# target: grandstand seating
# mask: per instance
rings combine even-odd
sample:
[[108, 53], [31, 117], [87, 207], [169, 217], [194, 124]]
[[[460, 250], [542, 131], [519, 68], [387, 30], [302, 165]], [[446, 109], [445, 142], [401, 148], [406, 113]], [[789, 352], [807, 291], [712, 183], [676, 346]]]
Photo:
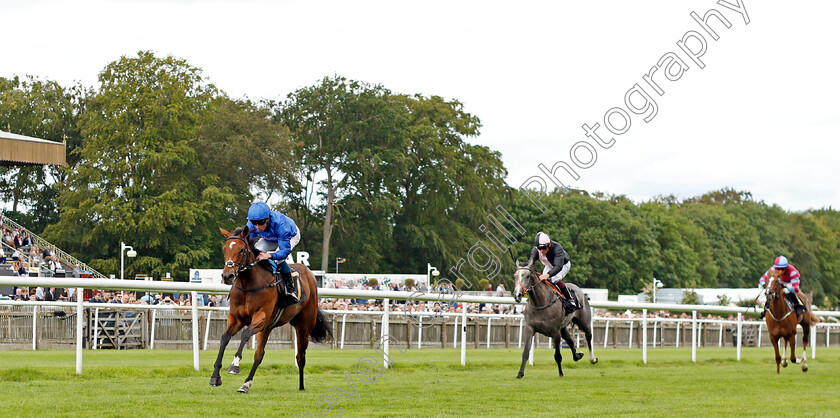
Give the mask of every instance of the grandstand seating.
[[[37, 246], [41, 248], [49, 248], [53, 250], [63, 266], [63, 270], [72, 271], [75, 266], [82, 270], [91, 272], [91, 277], [96, 278], [107, 278], [103, 274], [91, 268], [87, 265], [59, 248], [33, 233], [26, 228], [18, 224], [4, 215], [0, 214], [3, 221], [0, 229], [0, 233], [16, 230], [22, 230], [30, 235]], [[8, 257], [14, 249], [2, 243], [7, 253], [7, 262], [12, 257]], [[21, 251], [21, 255], [28, 264], [29, 262], [28, 254], [24, 251]]]

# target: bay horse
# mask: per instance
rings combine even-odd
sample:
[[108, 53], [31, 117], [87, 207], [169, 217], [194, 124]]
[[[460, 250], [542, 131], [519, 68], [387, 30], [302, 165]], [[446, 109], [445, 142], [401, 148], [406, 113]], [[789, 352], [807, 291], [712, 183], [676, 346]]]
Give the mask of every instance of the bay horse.
[[249, 241], [249, 227], [238, 227], [232, 233], [220, 228], [226, 239], [223, 249], [225, 261], [222, 277], [225, 284], [232, 285], [229, 296], [230, 304], [226, 330], [221, 337], [219, 351], [210, 382], [211, 386], [221, 386], [220, 370], [225, 350], [232, 336], [245, 327], [239, 349], [229, 372], [238, 374], [243, 345], [252, 335], [256, 335], [257, 345], [253, 365], [245, 382], [237, 391], [248, 394], [256, 371], [265, 354], [265, 348], [271, 330], [290, 322], [296, 332], [298, 352], [296, 358], [299, 374], [299, 390], [304, 390], [304, 369], [309, 338], [316, 342], [325, 342], [332, 333], [330, 327], [318, 305], [317, 285], [313, 274], [305, 265], [291, 264], [298, 271], [301, 301], [296, 304], [287, 306], [277, 288], [278, 282], [267, 261], [257, 262], [258, 251], [254, 249]]
[[514, 298], [517, 303], [521, 301], [523, 294], [528, 294], [528, 303], [524, 309], [525, 323], [524, 330], [525, 346], [522, 356], [522, 361], [520, 369], [516, 378], [521, 379], [524, 375], [525, 366], [530, 352], [533, 335], [538, 332], [553, 339], [555, 351], [554, 357], [558, 367], [559, 376], [564, 377], [561, 364], [562, 356], [560, 351], [561, 345], [561, 338], [565, 340], [572, 352], [575, 363], [582, 358], [583, 354], [576, 351], [575, 344], [568, 327], [570, 323], [574, 323], [584, 334], [589, 350], [589, 359], [592, 364], [598, 363], [598, 358], [592, 355], [591, 311], [586, 296], [578, 286], [566, 282], [567, 289], [575, 294], [582, 307], [571, 315], [567, 315], [564, 307], [557, 294], [551, 289], [546, 281], [539, 280], [539, 274], [533, 267], [533, 263], [517, 262], [517, 270], [514, 276], [515, 281]]
[[810, 300], [800, 292], [798, 295], [806, 309], [801, 316], [797, 315], [790, 304], [786, 299], [784, 291], [785, 287], [780, 279], [781, 271], [771, 270], [768, 274], [768, 279], [765, 285], [765, 295], [769, 302], [765, 321], [770, 335], [770, 339], [775, 351], [775, 358], [777, 366], [777, 374], [780, 373], [780, 364], [787, 368], [787, 359], [780, 355], [779, 340], [784, 337], [783, 348], [790, 347], [790, 361], [796, 364], [797, 360], [795, 353], [797, 324], [801, 325], [803, 329], [803, 354], [800, 360], [802, 371], [807, 373], [808, 369], [806, 360], [807, 356], [807, 350], [810, 334], [810, 329], [818, 320], [812, 312]]

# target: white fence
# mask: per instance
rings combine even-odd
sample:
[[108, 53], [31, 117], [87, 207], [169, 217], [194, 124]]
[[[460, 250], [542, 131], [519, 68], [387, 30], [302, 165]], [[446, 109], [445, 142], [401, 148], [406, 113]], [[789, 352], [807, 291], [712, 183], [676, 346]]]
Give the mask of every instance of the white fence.
[[[692, 322], [692, 361], [696, 362], [696, 352], [699, 338], [698, 325], [705, 322], [737, 325], [736, 359], [740, 360], [742, 331], [745, 324], [761, 324], [755, 321], [744, 321], [742, 316], [753, 308], [721, 307], [717, 306], [642, 303], [621, 303], [609, 301], [590, 301], [591, 308], [595, 308], [617, 310], [642, 310], [642, 318], [596, 318], [606, 321], [640, 321], [642, 325], [642, 359], [646, 364], [648, 343], [647, 335], [649, 323], [655, 333], [657, 324], [663, 322]], [[192, 300], [196, 300], [198, 293], [211, 294], [228, 294], [230, 289], [229, 285], [176, 282], [153, 282], [126, 280], [102, 279], [0, 277], [0, 285], [38, 287], [77, 288], [77, 295], [81, 295], [84, 288], [175, 293], [192, 293]], [[506, 304], [517, 304], [512, 298], [454, 294], [384, 291], [371, 291], [344, 289], [318, 289], [319, 297], [332, 297], [382, 299], [384, 311], [377, 312], [349, 311], [328, 311], [335, 314], [357, 314], [381, 316], [381, 332], [384, 354], [389, 355], [389, 321], [392, 314], [405, 315], [405, 312], [389, 312], [390, 299], [401, 300]], [[87, 303], [80, 299], [75, 302], [52, 302], [0, 301], [1, 305], [17, 305], [32, 306], [37, 305], [75, 307], [80, 314], [84, 308], [114, 308], [119, 305]], [[461, 313], [445, 313], [440, 315], [460, 318], [460, 332], [461, 364], [466, 366], [466, 351], [467, 317], [494, 318], [506, 315], [470, 314], [463, 308]], [[198, 310], [226, 310], [226, 308], [201, 308], [194, 306], [175, 308], [191, 310], [194, 369], [199, 370], [199, 331]], [[76, 317], [76, 331], [77, 373], [82, 373], [83, 314]], [[692, 313], [692, 319], [656, 318], [647, 318], [648, 310]], [[737, 314], [737, 321], [704, 320], [697, 317], [697, 313], [718, 313]], [[172, 306], [150, 305], [130, 305], [130, 309], [172, 309]], [[840, 312], [828, 311], [815, 311], [818, 316], [840, 317]], [[812, 358], [816, 355], [816, 331], [811, 340]], [[507, 317], [520, 318], [520, 346], [521, 342], [522, 315], [507, 315]], [[832, 327], [838, 325], [822, 323], [817, 326]], [[490, 333], [490, 326], [488, 322], [488, 342]], [[632, 346], [632, 334], [628, 343]], [[383, 364], [388, 368], [388, 361]], [[436, 316], [430, 313], [427, 317]]]

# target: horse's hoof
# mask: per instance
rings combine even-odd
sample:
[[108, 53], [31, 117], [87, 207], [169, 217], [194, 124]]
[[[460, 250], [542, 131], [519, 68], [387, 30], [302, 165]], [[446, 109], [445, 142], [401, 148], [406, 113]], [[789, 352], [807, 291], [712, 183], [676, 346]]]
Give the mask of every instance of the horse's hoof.
[[802, 366], [802, 370], [803, 372], [807, 372], [808, 371], [808, 367], [806, 363], [803, 363]]
[[520, 379], [525, 375], [521, 374], [518, 374], [516, 377], [516, 379]]
[[230, 374], [239, 374], [240, 372], [240, 367], [231, 365], [228, 370], [227, 372]]
[[249, 393], [249, 386], [248, 386], [244, 384], [237, 390], [237, 392], [242, 393]]
[[210, 386], [217, 387], [222, 385], [222, 382], [220, 376], [213, 376], [212, 378], [211, 376], [210, 383], [209, 381]]
[[578, 352], [573, 355], [573, 358], [575, 362], [579, 361], [583, 356], [583, 353]]
[[786, 360], [781, 363], [782, 367], [787, 367], [788, 365], [787, 361]]
[[559, 378], [563, 378], [564, 376], [563, 372], [562, 374], [561, 372], [559, 375]]
[[598, 358], [596, 357], [594, 357], [590, 359], [591, 364], [595, 364], [598, 363]]

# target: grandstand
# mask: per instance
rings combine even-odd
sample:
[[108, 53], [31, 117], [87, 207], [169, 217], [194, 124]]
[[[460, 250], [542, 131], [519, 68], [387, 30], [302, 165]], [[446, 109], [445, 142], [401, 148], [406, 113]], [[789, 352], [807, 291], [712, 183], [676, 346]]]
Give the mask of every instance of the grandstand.
[[[0, 263], [0, 276], [7, 276], [20, 275], [19, 267], [23, 267], [23, 273], [30, 276], [43, 276], [62, 275], [66, 277], [84, 277], [105, 278], [106, 276], [54, 245], [4, 215], [0, 213], [0, 240], [4, 255]], [[45, 249], [54, 254], [59, 261], [54, 273], [49, 267], [48, 261], [39, 257], [33, 257], [29, 254], [33, 246], [38, 254]], [[13, 240], [16, 235], [27, 237], [25, 245], [20, 245], [16, 248]], [[0, 295], [10, 295], [15, 291], [11, 286], [0, 287]], [[6, 241], [7, 236], [12, 241]]]

